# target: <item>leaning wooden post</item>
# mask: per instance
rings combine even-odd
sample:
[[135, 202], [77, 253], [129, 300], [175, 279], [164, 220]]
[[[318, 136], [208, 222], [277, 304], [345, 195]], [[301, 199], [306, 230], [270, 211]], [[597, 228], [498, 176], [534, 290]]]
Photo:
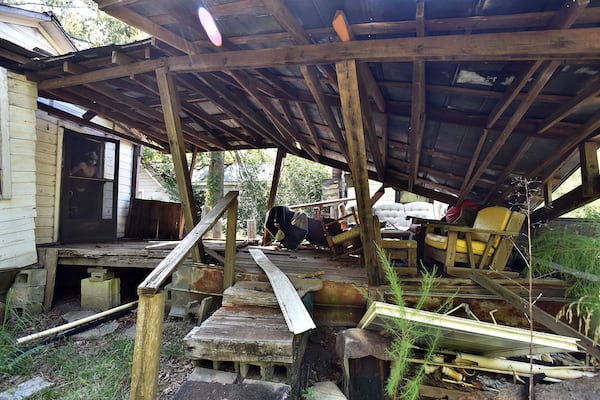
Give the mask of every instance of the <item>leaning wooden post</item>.
[[224, 279], [223, 290], [224, 290], [233, 285], [235, 278], [235, 270], [236, 240], [238, 205], [238, 200], [236, 196], [229, 206], [227, 214], [227, 221], [226, 244], [225, 251], [224, 274]]
[[131, 383], [130, 400], [155, 400], [157, 397], [158, 375], [165, 305], [165, 292], [161, 291], [151, 295], [146, 295], [140, 294], [138, 308], [136, 324], [136, 332], [134, 348]]
[[362, 241], [364, 262], [367, 271], [368, 285], [377, 286], [381, 284], [383, 273], [380, 267], [375, 246], [375, 229], [372, 216], [372, 207], [369, 201], [370, 196], [368, 184], [368, 170], [367, 155], [363, 120], [362, 103], [365, 99], [365, 95], [361, 98], [361, 91], [359, 87], [358, 66], [356, 59], [336, 63], [338, 82], [346, 135], [346, 141], [348, 148], [348, 162], [355, 185], [358, 211], [360, 222], [360, 236]]

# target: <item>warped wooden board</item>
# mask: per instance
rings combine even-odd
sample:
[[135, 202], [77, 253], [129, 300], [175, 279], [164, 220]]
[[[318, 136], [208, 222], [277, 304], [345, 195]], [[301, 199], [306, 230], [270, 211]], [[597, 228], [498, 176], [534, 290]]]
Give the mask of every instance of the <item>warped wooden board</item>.
[[255, 261], [265, 272], [273, 288], [278, 302], [287, 324], [289, 330], [295, 334], [299, 334], [316, 328], [314, 322], [305, 307], [296, 290], [286, 275], [273, 264], [261, 250], [257, 249], [249, 249], [250, 253]]
[[404, 319], [412, 324], [418, 324], [432, 330], [439, 329], [441, 333], [439, 347], [444, 349], [462, 351], [481, 354], [491, 357], [503, 357], [525, 355], [529, 354], [530, 340], [533, 344], [533, 354], [563, 352], [576, 352], [580, 351], [577, 345], [578, 339], [564, 336], [540, 332], [530, 332], [529, 330], [462, 318], [453, 316], [414, 309], [381, 302], [373, 302], [357, 326], [361, 328], [375, 327], [379, 329], [394, 325], [393, 319]]

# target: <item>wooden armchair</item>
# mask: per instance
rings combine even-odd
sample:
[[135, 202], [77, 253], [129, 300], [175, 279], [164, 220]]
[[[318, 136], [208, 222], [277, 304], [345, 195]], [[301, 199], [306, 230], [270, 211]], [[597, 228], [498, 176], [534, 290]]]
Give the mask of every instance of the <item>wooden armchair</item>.
[[[525, 216], [519, 212], [513, 212], [503, 207], [495, 206], [482, 209], [478, 212], [472, 227], [458, 226], [451, 224], [430, 223], [426, 225], [427, 232], [424, 243], [424, 257], [426, 261], [431, 260], [442, 262], [447, 273], [452, 274], [456, 263], [466, 264], [472, 268], [485, 268], [490, 267], [495, 270], [504, 270], [512, 249], [512, 242], [508, 239], [519, 235]], [[439, 234], [433, 233], [435, 229], [440, 229], [447, 234]]]
[[[410, 236], [404, 234], [396, 236], [392, 235], [386, 235], [383, 238], [381, 229], [376, 229], [375, 234], [376, 241], [388, 258], [394, 267], [398, 267], [395, 272], [399, 275], [418, 275], [417, 260], [417, 241], [410, 239]], [[375, 226], [379, 226], [379, 221], [377, 216], [374, 216], [375, 222]], [[402, 263], [398, 263], [399, 259], [403, 261]]]
[[358, 217], [354, 208], [350, 212], [337, 219], [329, 220], [321, 220], [325, 239], [336, 259], [341, 256], [360, 253], [362, 250], [362, 245], [360, 235], [359, 225], [357, 224], [349, 228], [348, 218], [358, 222]]

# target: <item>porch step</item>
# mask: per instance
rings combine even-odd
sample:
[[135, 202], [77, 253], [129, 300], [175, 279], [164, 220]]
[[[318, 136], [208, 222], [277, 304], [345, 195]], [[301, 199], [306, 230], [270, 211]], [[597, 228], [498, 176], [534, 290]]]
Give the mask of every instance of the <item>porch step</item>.
[[297, 335], [290, 332], [269, 283], [242, 281], [224, 291], [223, 306], [199, 326], [192, 329], [184, 339], [185, 354], [200, 366], [223, 370], [233, 370], [244, 378], [250, 375], [265, 380], [294, 384], [307, 341], [308, 333]]
[[223, 306], [234, 306], [238, 305], [277, 308], [279, 311], [279, 305], [271, 285], [267, 282], [251, 281], [239, 281], [234, 285], [226, 289], [223, 294]]

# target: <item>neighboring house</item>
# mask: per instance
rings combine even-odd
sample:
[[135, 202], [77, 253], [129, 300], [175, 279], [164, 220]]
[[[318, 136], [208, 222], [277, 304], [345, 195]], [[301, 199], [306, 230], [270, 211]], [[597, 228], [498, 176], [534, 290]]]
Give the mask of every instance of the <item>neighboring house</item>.
[[[0, 5], [0, 60], [5, 67], [0, 67], [0, 269], [9, 270], [33, 264], [37, 261], [36, 245], [52, 243], [111, 240], [124, 235], [134, 183], [133, 177], [138, 161], [134, 156], [135, 135], [128, 131], [93, 115], [85, 115], [80, 108], [54, 100], [38, 97], [37, 85], [11, 68], [30, 59], [75, 52], [75, 48], [52, 14], [33, 12]], [[96, 162], [87, 174], [74, 171], [93, 151]]]
[[152, 169], [146, 168], [142, 168], [138, 175], [136, 198], [147, 200], [155, 200], [169, 202], [173, 202], [167, 192], [160, 180], [160, 178]]

